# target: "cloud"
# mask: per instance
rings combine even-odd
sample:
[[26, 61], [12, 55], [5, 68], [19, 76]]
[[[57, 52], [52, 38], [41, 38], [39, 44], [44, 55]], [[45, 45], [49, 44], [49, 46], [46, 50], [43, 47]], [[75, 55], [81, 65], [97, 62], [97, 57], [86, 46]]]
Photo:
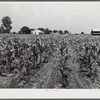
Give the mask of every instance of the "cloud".
[[24, 12], [26, 11], [22, 10], [21, 6], [17, 4], [13, 5], [13, 7], [11, 9], [13, 15], [18, 16], [26, 16], [30, 14], [29, 12]]

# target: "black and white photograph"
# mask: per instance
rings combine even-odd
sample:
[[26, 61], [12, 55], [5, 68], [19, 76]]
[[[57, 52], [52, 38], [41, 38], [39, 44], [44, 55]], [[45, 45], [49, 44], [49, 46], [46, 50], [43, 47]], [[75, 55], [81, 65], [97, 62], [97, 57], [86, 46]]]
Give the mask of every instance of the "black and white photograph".
[[[51, 91], [57, 91], [57, 89], [100, 89], [100, 2], [92, 2], [94, 1], [88, 2], [84, 1], [78, 2], [79, 1], [73, 2], [67, 2], [69, 1], [63, 2], [59, 1], [59, 2], [35, 2], [0, 2], [0, 89], [38, 89], [56, 89]], [[47, 91], [51, 90], [44, 90]]]

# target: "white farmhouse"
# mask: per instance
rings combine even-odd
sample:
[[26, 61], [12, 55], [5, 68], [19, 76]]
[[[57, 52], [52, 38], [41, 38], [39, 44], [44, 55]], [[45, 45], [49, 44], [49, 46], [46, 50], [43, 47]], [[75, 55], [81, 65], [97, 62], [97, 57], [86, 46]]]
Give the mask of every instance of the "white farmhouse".
[[32, 29], [31, 34], [39, 35], [43, 34], [43, 31], [37, 30], [33, 30]]

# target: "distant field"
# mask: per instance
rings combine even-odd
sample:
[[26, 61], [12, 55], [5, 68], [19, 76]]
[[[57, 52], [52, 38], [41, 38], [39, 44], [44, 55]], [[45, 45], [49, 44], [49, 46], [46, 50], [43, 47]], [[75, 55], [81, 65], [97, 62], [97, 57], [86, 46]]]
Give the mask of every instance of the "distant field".
[[0, 88], [59, 88], [57, 89], [64, 88], [68, 89], [81, 88], [89, 88], [87, 89], [94, 88], [100, 88], [100, 36], [82, 35], [38, 35], [31, 35], [11, 34], [0, 34]]
[[0, 34], [0, 38], [2, 38], [3, 35], [3, 37], [6, 36], [15, 37], [19, 37], [25, 39], [27, 38], [28, 39], [36, 37], [49, 38], [49, 37], [52, 38], [56, 38], [60, 39], [64, 38], [70, 40], [71, 39], [75, 39], [79, 40], [82, 39], [82, 40], [86, 39], [93, 40], [91, 39], [95, 40], [93, 39], [99, 39], [100, 36], [98, 35], [93, 35], [89, 34], [81, 35], [82, 34], [77, 35], [73, 34], [69, 35], [52, 35], [54, 34], [50, 35], [41, 35], [37, 36], [39, 35], [27, 34]]

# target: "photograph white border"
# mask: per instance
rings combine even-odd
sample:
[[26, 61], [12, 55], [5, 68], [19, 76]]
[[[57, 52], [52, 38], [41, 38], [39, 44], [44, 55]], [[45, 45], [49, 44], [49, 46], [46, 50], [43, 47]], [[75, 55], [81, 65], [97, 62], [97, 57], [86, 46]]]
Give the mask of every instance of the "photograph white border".
[[[99, 98], [100, 98], [100, 90], [98, 89], [0, 89], [0, 99], [12, 99], [10, 98], [17, 99], [23, 99], [21, 98], [30, 99], [36, 99], [34, 98], [40, 99], [47, 98], [51, 99], [56, 98], [57, 100], [57, 98], [61, 99], [60, 98], [66, 99], [69, 98], [67, 99], [71, 98], [69, 99], [81, 98], [83, 99], [87, 98], [85, 99], [93, 98], [91, 99], [96, 98], [94, 99]], [[1, 3], [16, 3], [14, 4], [19, 3], [32, 3], [30, 2], [0, 2]], [[46, 1], [45, 2], [41, 2], [41, 3], [45, 3]], [[59, 3], [61, 2], [59, 1], [58, 1]]]
[[80, 98], [85, 99], [93, 98], [91, 99], [95, 98], [94, 99], [98, 98], [99, 100], [100, 96], [100, 90], [98, 89], [56, 89], [58, 90], [54, 89], [0, 89], [0, 99], [12, 99], [10, 98], [17, 99], [23, 99], [21, 98], [30, 99], [36, 99], [34, 98], [39, 99], [47, 99], [45, 98], [54, 99], [52, 98], [57, 99], [57, 98], [61, 99], [64, 98], [62, 99], [66, 99], [68, 98], [73, 99], [78, 98], [76, 99]]

